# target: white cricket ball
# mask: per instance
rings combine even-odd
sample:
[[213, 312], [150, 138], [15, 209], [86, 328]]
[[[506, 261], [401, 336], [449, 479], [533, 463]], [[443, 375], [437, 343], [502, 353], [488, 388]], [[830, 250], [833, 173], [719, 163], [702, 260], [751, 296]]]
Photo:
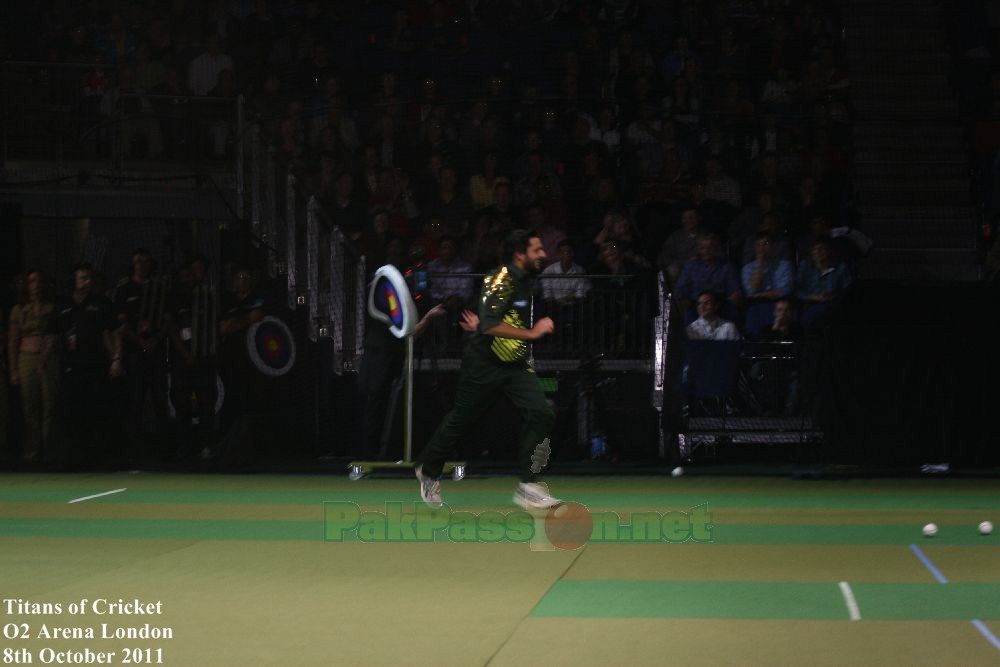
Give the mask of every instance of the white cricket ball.
[[683, 467], [678, 466], [673, 469], [671, 473], [672, 477], [679, 477], [684, 475], [684, 471]]
[[926, 537], [932, 537], [936, 535], [938, 531], [937, 525], [933, 523], [929, 523], [923, 527], [923, 535]]
[[981, 535], [990, 535], [993, 530], [993, 526], [992, 522], [988, 521], [984, 521], [979, 524], [978, 528]]

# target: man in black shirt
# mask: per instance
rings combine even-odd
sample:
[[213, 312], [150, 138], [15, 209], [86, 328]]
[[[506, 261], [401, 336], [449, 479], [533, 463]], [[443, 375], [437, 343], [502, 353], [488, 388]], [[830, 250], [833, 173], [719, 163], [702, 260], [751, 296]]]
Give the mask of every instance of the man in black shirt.
[[115, 307], [123, 348], [129, 431], [132, 448], [138, 453], [145, 449], [143, 442], [143, 414], [147, 396], [151, 399], [156, 422], [157, 455], [162, 458], [165, 454], [168, 428], [166, 398], [166, 357], [162, 326], [167, 301], [166, 282], [153, 276], [154, 263], [149, 252], [141, 247], [132, 253], [132, 271], [129, 277], [120, 283], [115, 292]]
[[196, 275], [203, 259], [195, 259], [179, 272], [170, 310], [165, 326], [170, 344], [169, 362], [170, 372], [170, 399], [176, 415], [176, 452], [179, 459], [183, 460], [200, 451], [204, 459], [211, 455], [205, 447], [213, 424], [217, 399], [217, 339], [218, 301], [216, 292]]
[[232, 463], [246, 459], [255, 437], [259, 435], [260, 413], [266, 409], [266, 378], [251, 364], [246, 343], [246, 332], [249, 327], [265, 317], [265, 300], [255, 289], [254, 269], [242, 263], [237, 269], [233, 279], [233, 291], [223, 297], [218, 328], [221, 339], [220, 369], [226, 394], [221, 417], [222, 427], [227, 433], [221, 447], [224, 451], [223, 463]]
[[74, 287], [70, 301], [59, 309], [56, 319], [57, 329], [62, 341], [62, 364], [63, 368], [62, 397], [65, 402], [67, 422], [72, 450], [65, 453], [66, 462], [79, 462], [89, 450], [106, 449], [111, 442], [109, 425], [112, 418], [109, 378], [118, 378], [122, 373], [121, 341], [117, 333], [117, 324], [109, 302], [93, 292], [93, 274], [89, 265], [83, 264], [74, 270]]
[[[368, 316], [366, 323], [363, 357], [359, 374], [359, 385], [365, 396], [363, 451], [365, 457], [376, 456], [383, 458], [387, 455], [388, 442], [396, 411], [389, 406], [394, 406], [402, 386], [405, 357], [405, 340], [395, 337], [386, 324]], [[432, 319], [447, 314], [444, 304], [438, 304], [426, 313], [416, 325], [412, 335], [416, 338], [424, 332]]]

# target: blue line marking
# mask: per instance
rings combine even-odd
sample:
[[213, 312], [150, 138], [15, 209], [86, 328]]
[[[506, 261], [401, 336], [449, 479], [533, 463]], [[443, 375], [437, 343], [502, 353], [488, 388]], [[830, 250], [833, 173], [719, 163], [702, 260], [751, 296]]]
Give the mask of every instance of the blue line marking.
[[981, 620], [976, 619], [971, 622], [977, 629], [987, 640], [991, 644], [1000, 651], [1000, 641]]
[[911, 544], [910, 548], [917, 557], [932, 574], [939, 583], [944, 584], [948, 583], [947, 579], [922, 551], [916, 544]]

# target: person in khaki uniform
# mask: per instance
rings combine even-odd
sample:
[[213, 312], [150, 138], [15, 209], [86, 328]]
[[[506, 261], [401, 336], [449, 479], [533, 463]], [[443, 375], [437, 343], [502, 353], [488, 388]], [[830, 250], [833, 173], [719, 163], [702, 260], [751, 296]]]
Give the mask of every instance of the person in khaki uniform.
[[44, 297], [44, 276], [41, 271], [33, 270], [26, 273], [23, 289], [18, 304], [12, 309], [8, 345], [9, 372], [11, 385], [19, 386], [24, 420], [24, 444], [22, 457], [25, 462], [34, 462], [50, 452], [46, 452], [55, 414], [60, 369], [57, 357], [54, 323], [54, 305]]

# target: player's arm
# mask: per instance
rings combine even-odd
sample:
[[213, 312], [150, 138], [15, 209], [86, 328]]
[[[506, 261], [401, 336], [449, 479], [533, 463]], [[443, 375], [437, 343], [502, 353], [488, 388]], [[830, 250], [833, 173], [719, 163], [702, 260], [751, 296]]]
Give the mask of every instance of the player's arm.
[[434, 318], [436, 318], [446, 314], [447, 311], [443, 304], [438, 304], [431, 309], [419, 320], [414, 329], [414, 337], [420, 336], [426, 329]]
[[537, 340], [550, 333], [554, 330], [554, 324], [551, 318], [547, 317], [543, 317], [537, 321], [533, 327], [529, 329], [525, 329], [514, 327], [502, 321], [491, 327], [483, 330], [484, 334], [503, 338], [520, 340], [525, 341], [532, 341]]

